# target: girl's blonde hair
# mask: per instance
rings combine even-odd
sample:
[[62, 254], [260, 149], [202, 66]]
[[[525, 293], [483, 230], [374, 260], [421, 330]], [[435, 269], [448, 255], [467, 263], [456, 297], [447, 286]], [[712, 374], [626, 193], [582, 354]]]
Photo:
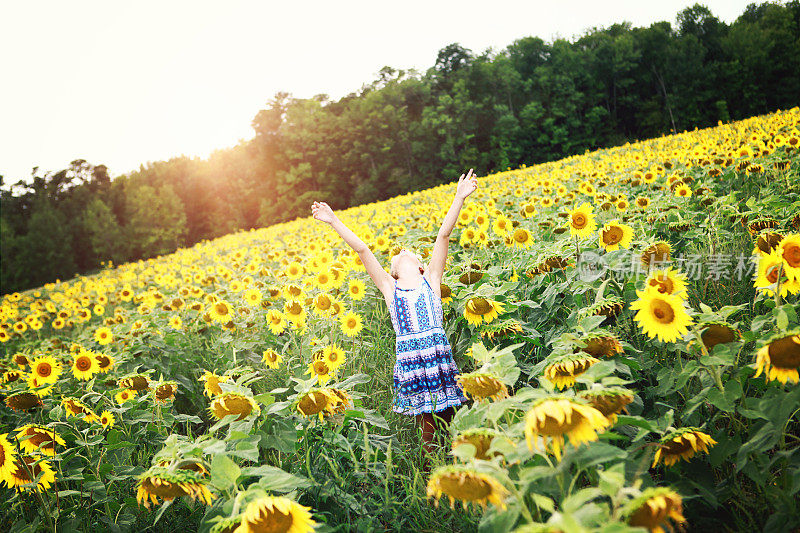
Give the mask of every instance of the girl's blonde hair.
[[[393, 255], [390, 261], [390, 274], [394, 279], [398, 279], [398, 273], [396, 267], [396, 263], [395, 259], [399, 256], [399, 252]], [[426, 266], [422, 259], [422, 257], [418, 254], [408, 249], [404, 249], [410, 252], [413, 256], [417, 258], [422, 266], [423, 272], [424, 273]]]

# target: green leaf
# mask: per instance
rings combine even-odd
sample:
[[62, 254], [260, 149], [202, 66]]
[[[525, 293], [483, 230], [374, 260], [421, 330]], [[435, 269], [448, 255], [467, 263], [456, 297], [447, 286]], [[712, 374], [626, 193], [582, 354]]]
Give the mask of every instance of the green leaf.
[[244, 476], [251, 476], [260, 478], [257, 483], [267, 491], [286, 493], [299, 489], [303, 489], [311, 487], [313, 483], [304, 477], [288, 473], [277, 467], [266, 465], [244, 468], [242, 472]]
[[225, 454], [215, 455], [211, 463], [211, 481], [213, 485], [221, 490], [227, 490], [235, 485], [241, 472], [240, 467]]

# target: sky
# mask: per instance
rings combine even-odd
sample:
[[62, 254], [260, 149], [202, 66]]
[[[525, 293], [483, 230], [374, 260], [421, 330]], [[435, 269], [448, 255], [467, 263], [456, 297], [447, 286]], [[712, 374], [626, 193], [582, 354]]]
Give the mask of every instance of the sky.
[[[183, 155], [200, 158], [253, 137], [251, 120], [279, 90], [306, 99], [323, 92], [335, 100], [374, 80], [382, 66], [423, 71], [434, 65], [438, 51], [454, 41], [478, 54], [490, 48], [498, 52], [520, 37], [537, 36], [549, 42], [557, 37], [572, 39], [590, 28], [626, 21], [640, 27], [659, 21], [675, 22], [676, 14], [695, 0], [627, 1], [600, 0], [458, 1], [301, 1], [172, 0], [124, 2], [118, 0], [22, 1], [0, 5], [0, 172], [6, 185], [22, 180], [30, 182], [32, 167], [39, 166], [39, 175], [68, 167], [70, 161], [81, 158], [95, 165], [106, 164], [112, 177], [138, 169], [141, 164]], [[751, 1], [707, 0], [702, 3], [727, 24], [735, 20]]]

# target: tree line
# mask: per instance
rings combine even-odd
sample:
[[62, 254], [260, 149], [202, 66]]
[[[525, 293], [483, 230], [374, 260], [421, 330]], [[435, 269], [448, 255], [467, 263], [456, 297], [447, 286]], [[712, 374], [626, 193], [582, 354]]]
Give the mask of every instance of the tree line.
[[588, 30], [578, 37], [547, 42], [537, 37], [521, 37], [502, 50], [475, 53], [456, 43], [439, 50], [435, 63], [423, 73], [384, 67], [374, 81], [335, 101], [323, 94], [303, 100], [281, 91], [253, 118], [254, 138], [211, 154], [206, 160], [184, 156], [140, 166], [139, 170], [110, 179], [106, 166], [77, 159], [67, 169], [43, 174], [34, 167], [32, 183], [21, 181], [0, 190], [0, 291], [7, 293], [94, 271], [109, 259], [117, 264], [152, 257], [230, 233], [306, 216], [312, 200], [323, 198], [335, 209], [371, 202], [448, 182], [471, 166], [479, 175], [557, 159], [595, 149], [784, 109], [800, 104], [800, 0], [783, 3], [750, 4], [731, 25], [719, 20], [708, 8], [698, 3], [677, 13], [675, 24], [665, 21], [638, 28], [626, 22]]

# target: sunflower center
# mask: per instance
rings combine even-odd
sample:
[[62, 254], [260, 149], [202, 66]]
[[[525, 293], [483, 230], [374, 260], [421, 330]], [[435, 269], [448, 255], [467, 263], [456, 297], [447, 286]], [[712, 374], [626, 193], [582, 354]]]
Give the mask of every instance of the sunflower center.
[[110, 359], [106, 356], [102, 355], [97, 358], [100, 368], [106, 368], [110, 363]]
[[353, 318], [349, 318], [347, 321], [347, 327], [351, 329], [356, 327], [356, 320]]
[[52, 366], [48, 363], [40, 363], [37, 367], [36, 372], [40, 377], [45, 378], [51, 375], [52, 371]]
[[521, 243], [525, 243], [528, 239], [528, 234], [522, 229], [518, 229], [514, 234], [514, 238], [516, 242]]
[[653, 317], [661, 324], [671, 324], [675, 318], [675, 313], [672, 307], [665, 300], [654, 299], [651, 308]]
[[487, 483], [479, 478], [473, 476], [453, 474], [449, 476], [441, 478], [439, 482], [443, 492], [448, 495], [461, 500], [468, 501], [472, 501], [483, 500], [491, 494], [492, 490], [491, 486]]
[[789, 266], [796, 268], [800, 267], [800, 245], [790, 244], [784, 248], [783, 258], [787, 262]]
[[476, 314], [484, 315], [490, 312], [492, 308], [491, 304], [487, 300], [483, 298], [476, 298], [471, 301], [472, 307]]
[[603, 232], [603, 240], [605, 244], [609, 245], [613, 245], [617, 244], [622, 241], [623, 236], [623, 232], [621, 228], [617, 226], [611, 226], [609, 229]]
[[91, 368], [91, 363], [88, 357], [80, 357], [76, 362], [75, 364], [79, 371], [85, 372]]
[[219, 304], [215, 304], [215, 311], [220, 315], [227, 315], [229, 311], [227, 306], [223, 303], [217, 303]]
[[772, 284], [776, 283], [778, 279], [779, 269], [780, 271], [780, 265], [776, 265], [769, 268], [769, 269], [766, 275], [767, 280]]
[[315, 373], [322, 375], [328, 374], [329, 370], [329, 369], [327, 365], [324, 361], [320, 360], [316, 360], [318, 361], [315, 361], [313, 366]]
[[577, 229], [581, 229], [586, 226], [587, 222], [586, 216], [581, 213], [578, 213], [573, 215], [572, 219], [572, 223], [573, 227]]
[[770, 343], [768, 352], [771, 364], [778, 368], [792, 369], [800, 366], [800, 335], [788, 336]]

